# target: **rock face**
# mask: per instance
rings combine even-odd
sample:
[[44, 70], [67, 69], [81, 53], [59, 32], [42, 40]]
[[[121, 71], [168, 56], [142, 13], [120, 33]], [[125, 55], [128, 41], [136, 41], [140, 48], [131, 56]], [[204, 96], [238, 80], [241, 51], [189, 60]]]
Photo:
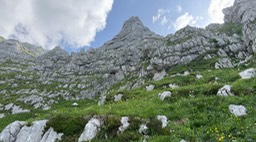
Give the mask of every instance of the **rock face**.
[[256, 52], [256, 30], [255, 32], [256, 27], [255, 23], [256, 15], [255, 9], [256, 3], [256, 1], [252, 0], [235, 0], [234, 5], [231, 7], [224, 9], [223, 12], [225, 15], [224, 21], [227, 23], [239, 23], [243, 24], [243, 32], [245, 44], [248, 46], [248, 50], [251, 52]]

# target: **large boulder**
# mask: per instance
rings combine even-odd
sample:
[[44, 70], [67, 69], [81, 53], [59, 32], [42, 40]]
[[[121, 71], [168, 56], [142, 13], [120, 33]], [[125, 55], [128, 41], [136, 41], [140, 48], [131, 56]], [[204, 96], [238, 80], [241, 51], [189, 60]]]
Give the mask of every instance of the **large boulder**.
[[17, 136], [21, 130], [22, 128], [26, 123], [21, 121], [16, 121], [12, 123], [7, 126], [0, 134], [0, 141], [7, 142], [13, 142], [17, 140]]

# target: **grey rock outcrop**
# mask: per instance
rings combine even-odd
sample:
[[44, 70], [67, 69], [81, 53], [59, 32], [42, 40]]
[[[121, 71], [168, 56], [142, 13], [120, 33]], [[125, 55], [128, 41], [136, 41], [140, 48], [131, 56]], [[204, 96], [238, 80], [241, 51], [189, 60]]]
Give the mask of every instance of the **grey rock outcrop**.
[[25, 124], [25, 122], [20, 121], [16, 121], [12, 123], [7, 126], [0, 134], [0, 141], [7, 142], [13, 142], [17, 140], [17, 136], [21, 130], [22, 128]]
[[61, 138], [63, 134], [61, 133], [59, 134], [52, 129], [54, 128], [51, 128], [45, 132], [44, 133], [45, 129], [47, 120], [41, 120], [39, 121], [34, 121], [31, 126], [27, 126], [27, 123], [23, 121], [16, 121], [8, 125], [0, 134], [0, 141], [7, 142], [54, 142], [57, 140], [61, 140]]
[[43, 136], [41, 140], [39, 141], [42, 142], [53, 142], [60, 141], [62, 136], [64, 135], [61, 133], [58, 134], [58, 133], [53, 130], [53, 128], [50, 128]]
[[97, 134], [100, 130], [100, 128], [102, 124], [101, 120], [100, 120], [96, 118], [91, 118], [87, 124], [86, 124], [83, 132], [80, 136], [78, 140], [78, 142], [90, 141], [95, 138]]

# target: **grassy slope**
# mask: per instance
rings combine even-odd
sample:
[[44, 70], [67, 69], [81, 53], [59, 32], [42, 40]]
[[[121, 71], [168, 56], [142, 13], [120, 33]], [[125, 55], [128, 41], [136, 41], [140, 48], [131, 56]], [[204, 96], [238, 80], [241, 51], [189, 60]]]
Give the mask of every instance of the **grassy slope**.
[[[91, 116], [98, 116], [104, 119], [104, 125], [101, 132], [94, 141], [104, 141], [106, 132], [110, 141], [130, 141], [131, 139], [135, 141], [141, 141], [144, 137], [138, 133], [139, 125], [151, 121], [147, 125], [149, 128], [149, 141], [155, 142], [164, 141], [179, 141], [183, 139], [190, 141], [229, 141], [233, 140], [242, 141], [256, 141], [256, 102], [256, 79], [241, 80], [239, 76], [238, 72], [249, 67], [239, 67], [232, 69], [226, 69], [218, 70], [213, 68], [215, 59], [206, 61], [204, 60], [198, 60], [188, 65], [179, 66], [169, 71], [165, 78], [160, 81], [148, 81], [146, 85], [130, 91], [125, 90], [121, 91], [115, 91], [125, 83], [115, 84], [107, 96], [107, 103], [103, 106], [97, 106], [97, 100], [82, 100], [78, 101], [79, 107], [71, 107], [72, 101], [62, 101], [54, 105], [52, 109], [47, 111], [33, 110], [29, 113], [25, 114], [9, 115], [7, 117], [0, 119], [0, 131], [7, 125], [15, 120], [25, 120], [29, 122], [41, 119], [49, 119], [48, 126], [54, 127], [56, 131], [64, 133], [63, 141], [74, 141], [78, 139], [79, 135], [82, 131], [84, 126]], [[247, 116], [237, 118], [231, 114], [228, 109], [229, 104], [239, 104], [244, 105], [247, 109]], [[226, 84], [230, 84], [235, 95], [234, 97], [220, 97], [216, 96], [218, 89]], [[129, 129], [122, 134], [116, 135], [117, 130], [120, 125], [120, 118], [123, 116], [129, 116], [131, 125]], [[163, 129], [159, 128], [160, 122], [156, 121], [156, 115], [166, 115], [169, 119], [167, 128]], [[158, 93], [169, 90], [173, 95], [162, 102], [157, 96]], [[113, 96], [119, 93], [124, 93], [123, 101], [118, 102], [113, 102]], [[190, 75], [186, 76], [181, 76], [171, 77], [171, 75], [182, 72], [189, 70]], [[153, 84], [157, 87], [152, 91], [145, 91], [145, 86], [150, 84]], [[175, 83], [181, 87], [172, 90], [167, 86], [171, 83]], [[202, 79], [195, 79], [197, 74], [203, 75]], [[256, 65], [252, 61], [250, 67]], [[220, 79], [215, 81], [215, 76]]]

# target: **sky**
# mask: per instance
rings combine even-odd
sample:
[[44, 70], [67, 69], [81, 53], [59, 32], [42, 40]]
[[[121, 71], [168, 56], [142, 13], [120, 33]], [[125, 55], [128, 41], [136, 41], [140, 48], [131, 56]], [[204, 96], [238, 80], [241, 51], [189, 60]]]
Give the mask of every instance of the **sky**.
[[95, 48], [99, 47], [119, 33], [124, 22], [132, 16], [138, 16], [144, 24], [157, 34], [165, 36], [171, 34], [187, 25], [198, 27], [204, 27], [211, 23], [223, 23], [223, 18], [222, 9], [229, 6], [232, 6], [234, 0], [194, 0], [192, 1], [184, 0], [109, 0], [29, 0], [0, 0], [0, 36], [1, 36], [7, 39], [15, 39], [41, 46], [46, 49], [52, 49], [56, 46], [60, 46], [69, 52], [74, 51], [79, 51], [81, 47], [87, 49], [91, 47]]

